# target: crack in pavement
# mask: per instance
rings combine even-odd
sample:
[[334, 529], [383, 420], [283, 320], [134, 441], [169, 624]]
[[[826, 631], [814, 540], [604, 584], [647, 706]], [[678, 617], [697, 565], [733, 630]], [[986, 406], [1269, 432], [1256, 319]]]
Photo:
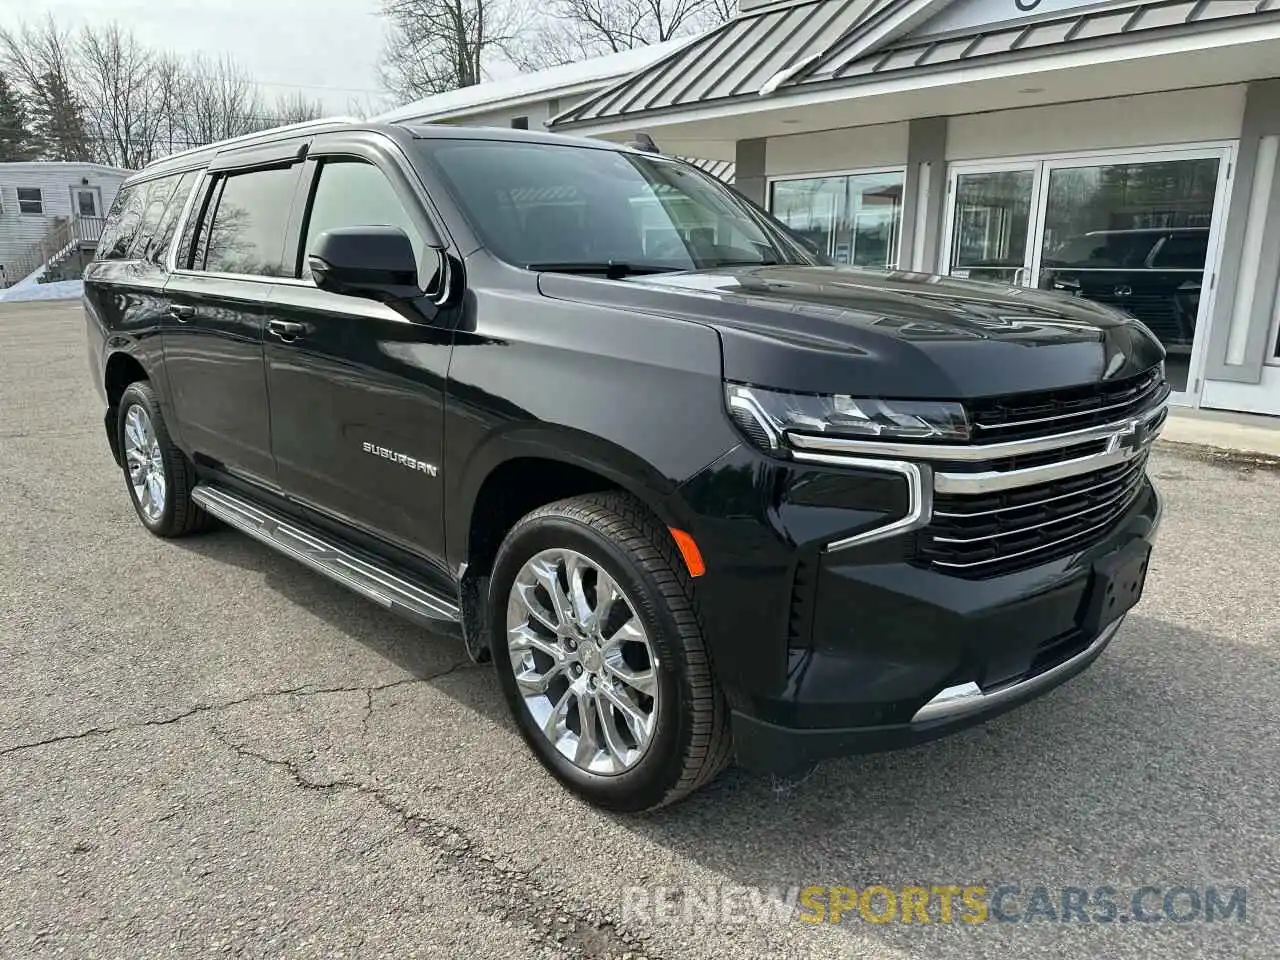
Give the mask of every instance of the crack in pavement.
[[[389, 815], [400, 832], [430, 851], [464, 877], [463, 893], [476, 907], [499, 920], [516, 920], [526, 925], [545, 946], [587, 960], [639, 956], [659, 960], [644, 940], [620, 929], [619, 922], [608, 910], [586, 906], [561, 889], [546, 886], [535, 879], [532, 871], [501, 863], [463, 831], [443, 820], [405, 808], [382, 789], [348, 777], [320, 780], [307, 777], [304, 761], [268, 755], [244, 743], [231, 740], [215, 726], [212, 736], [239, 756], [283, 772], [298, 789], [327, 796], [347, 792], [366, 799]], [[379, 837], [362, 849], [362, 856], [388, 842], [389, 836]]]
[[55, 736], [37, 741], [12, 745], [0, 749], [0, 757], [7, 756], [56, 744], [148, 728], [172, 725], [203, 713], [221, 711], [285, 696], [305, 697], [345, 693], [366, 693], [369, 705], [363, 724], [366, 728], [372, 709], [373, 693], [413, 684], [435, 681], [466, 667], [474, 666], [468, 658], [457, 662], [445, 669], [425, 677], [411, 677], [378, 685], [351, 685], [331, 687], [320, 687], [310, 683], [287, 689], [259, 692], [236, 699], [209, 704], [198, 703], [172, 716], [136, 721], [130, 721], [109, 726], [94, 726], [74, 733]]

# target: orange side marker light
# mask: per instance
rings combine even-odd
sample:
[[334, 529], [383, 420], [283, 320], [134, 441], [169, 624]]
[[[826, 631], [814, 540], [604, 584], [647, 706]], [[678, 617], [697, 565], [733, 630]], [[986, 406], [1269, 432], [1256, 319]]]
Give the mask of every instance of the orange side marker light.
[[705, 572], [705, 565], [698, 546], [690, 534], [677, 528], [671, 527], [669, 529], [680, 551], [689, 573], [693, 577], [701, 577]]

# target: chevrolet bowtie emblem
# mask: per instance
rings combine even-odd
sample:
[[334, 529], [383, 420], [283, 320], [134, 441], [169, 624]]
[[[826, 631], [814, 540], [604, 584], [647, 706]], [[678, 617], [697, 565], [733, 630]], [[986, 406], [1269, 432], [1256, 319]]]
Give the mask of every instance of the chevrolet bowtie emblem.
[[1145, 424], [1134, 421], [1126, 425], [1125, 429], [1117, 435], [1116, 445], [1118, 449], [1138, 452], [1146, 445], [1147, 431]]

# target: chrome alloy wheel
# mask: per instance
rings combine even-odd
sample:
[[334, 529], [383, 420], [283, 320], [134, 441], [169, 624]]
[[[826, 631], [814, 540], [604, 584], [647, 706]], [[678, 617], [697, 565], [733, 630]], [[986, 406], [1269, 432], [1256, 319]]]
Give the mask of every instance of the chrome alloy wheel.
[[658, 659], [632, 602], [613, 579], [594, 561], [570, 549], [547, 549], [533, 556], [519, 571], [509, 593], [506, 624], [511, 667], [524, 704], [542, 732], [563, 756], [585, 771], [603, 775], [621, 774], [641, 761], [653, 737], [660, 705], [657, 678]]
[[151, 523], [157, 523], [164, 512], [166, 499], [165, 471], [160, 446], [147, 410], [136, 403], [127, 410], [124, 428], [124, 450], [129, 477], [138, 506], [147, 521]]

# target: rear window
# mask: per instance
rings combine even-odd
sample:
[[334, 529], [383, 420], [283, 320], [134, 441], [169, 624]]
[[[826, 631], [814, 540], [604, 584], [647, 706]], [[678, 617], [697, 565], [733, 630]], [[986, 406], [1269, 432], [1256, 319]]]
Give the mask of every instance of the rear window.
[[242, 275], [281, 276], [284, 238], [298, 172], [296, 166], [266, 169], [226, 175], [216, 184], [201, 225], [192, 266], [195, 270]]
[[190, 171], [178, 177], [160, 218], [154, 229], [148, 232], [146, 241], [139, 250], [140, 257], [158, 265], [163, 265], [178, 223], [198, 175], [197, 171]]
[[100, 260], [147, 260], [158, 265], [162, 263], [183, 205], [196, 177], [194, 171], [183, 174], [175, 174], [128, 186], [119, 191], [98, 246]]
[[122, 187], [118, 192], [98, 243], [97, 258], [103, 260], [125, 260], [139, 230], [150, 184], [140, 183]]

